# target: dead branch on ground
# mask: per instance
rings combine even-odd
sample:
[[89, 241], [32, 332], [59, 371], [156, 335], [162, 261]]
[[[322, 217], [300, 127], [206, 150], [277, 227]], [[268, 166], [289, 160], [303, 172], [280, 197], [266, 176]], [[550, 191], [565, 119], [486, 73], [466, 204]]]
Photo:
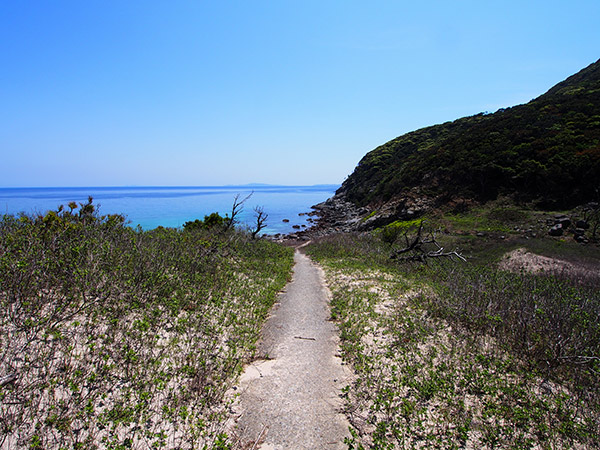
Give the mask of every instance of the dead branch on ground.
[[[421, 222], [417, 231], [414, 237], [409, 237], [408, 232], [404, 232], [405, 247], [394, 251], [390, 258], [403, 262], [425, 262], [430, 258], [446, 257], [455, 260], [460, 260], [466, 263], [466, 258], [456, 249], [451, 251], [447, 251], [438, 243], [434, 232], [430, 232], [427, 236], [423, 236], [423, 222]], [[407, 256], [399, 256], [404, 254], [410, 254]]]

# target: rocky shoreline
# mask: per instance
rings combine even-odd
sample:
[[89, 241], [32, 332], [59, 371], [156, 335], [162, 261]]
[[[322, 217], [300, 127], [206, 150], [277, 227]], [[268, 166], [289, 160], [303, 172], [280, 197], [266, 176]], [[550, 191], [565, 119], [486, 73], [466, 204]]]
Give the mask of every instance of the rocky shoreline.
[[339, 232], [362, 232], [381, 227], [398, 220], [412, 220], [420, 217], [435, 206], [435, 200], [422, 195], [417, 192], [408, 192], [401, 198], [394, 199], [371, 207], [361, 207], [347, 200], [346, 193], [340, 190], [332, 197], [312, 207], [313, 211], [309, 215], [316, 216], [315, 225], [300, 232], [287, 235], [291, 239], [309, 238]]
[[314, 225], [291, 233], [269, 236], [270, 239], [282, 242], [307, 241], [311, 239], [334, 233], [361, 232], [368, 231], [388, 224], [398, 220], [410, 220], [418, 218], [435, 205], [434, 201], [425, 197], [417, 195], [413, 192], [410, 192], [402, 198], [393, 200], [383, 203], [376, 208], [358, 206], [348, 200], [344, 191], [340, 190], [333, 197], [311, 207], [312, 211], [304, 214], [310, 216], [309, 222]]
[[[338, 191], [333, 197], [311, 207], [312, 211], [304, 214], [310, 216], [309, 222], [313, 225], [285, 235], [268, 236], [271, 239], [285, 243], [303, 242], [334, 233], [366, 232], [386, 225], [399, 220], [403, 221], [416, 219], [439, 206], [437, 199], [421, 195], [416, 191], [404, 193], [403, 198], [396, 198], [376, 206], [368, 207], [360, 207], [347, 200], [345, 191]], [[591, 235], [595, 237], [597, 226], [592, 231], [586, 218], [598, 215], [600, 210], [598, 203], [590, 203], [573, 210], [569, 215], [561, 214], [545, 218], [538, 235], [548, 235], [552, 237], [562, 237], [570, 234], [578, 243], [587, 244]]]
[[367, 209], [358, 207], [345, 199], [344, 195], [339, 193], [324, 201], [311, 207], [312, 211], [303, 214], [310, 216], [309, 220], [312, 224], [312, 226], [290, 233], [271, 236], [269, 238], [283, 243], [300, 241], [302, 242], [333, 233], [357, 231], [364, 215], [369, 213]]

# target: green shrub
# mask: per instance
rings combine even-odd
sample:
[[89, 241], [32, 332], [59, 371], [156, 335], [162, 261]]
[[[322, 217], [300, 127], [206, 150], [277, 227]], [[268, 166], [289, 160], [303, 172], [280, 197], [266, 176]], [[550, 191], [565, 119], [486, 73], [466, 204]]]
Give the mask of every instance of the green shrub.
[[227, 216], [222, 218], [218, 212], [214, 212], [209, 215], [205, 215], [204, 221], [197, 219], [193, 221], [188, 221], [184, 223], [183, 228], [186, 231], [201, 229], [223, 229], [229, 219]]
[[416, 234], [423, 223], [422, 218], [409, 221], [396, 221], [381, 228], [377, 231], [381, 239], [388, 244], [392, 244], [396, 242], [400, 236], [406, 236], [410, 234]]
[[[265, 240], [252, 240], [249, 234], [232, 228], [225, 234], [214, 227], [201, 227], [193, 232], [163, 227], [148, 231], [126, 227], [122, 215], [101, 216], [90, 200], [79, 213], [77, 204], [36, 216], [2, 216], [0, 226], [0, 376], [15, 374], [15, 380], [0, 386], [1, 445], [19, 449], [19, 441], [37, 448], [129, 448], [133, 442], [145, 441], [150, 448], [226, 448], [221, 426], [225, 416], [224, 392], [253, 353], [261, 326], [276, 298], [290, 276], [293, 250]], [[210, 215], [207, 222], [219, 224], [219, 217]]]
[[600, 382], [600, 284], [597, 274], [551, 273], [539, 275], [500, 271], [489, 264], [455, 263], [445, 260], [427, 265], [398, 265], [389, 259], [389, 245], [371, 235], [341, 234], [314, 240], [306, 250], [324, 266], [332, 296], [332, 317], [340, 327], [342, 356], [353, 368], [355, 375], [351, 385], [344, 390], [345, 410], [352, 427], [347, 448], [597, 448], [600, 444]]

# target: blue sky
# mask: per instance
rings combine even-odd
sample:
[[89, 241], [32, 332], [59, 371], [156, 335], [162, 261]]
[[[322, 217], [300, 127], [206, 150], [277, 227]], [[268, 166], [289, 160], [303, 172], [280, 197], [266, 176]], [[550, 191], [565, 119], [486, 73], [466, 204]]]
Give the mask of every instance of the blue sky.
[[1, 186], [225, 185], [257, 182], [279, 184], [341, 183], [365, 153], [394, 137], [422, 127], [525, 102], [541, 94], [560, 81], [600, 58], [600, 4], [599, 0], [539, 1], [312, 1], [158, 1], [4, 1], [0, 3], [0, 118]]

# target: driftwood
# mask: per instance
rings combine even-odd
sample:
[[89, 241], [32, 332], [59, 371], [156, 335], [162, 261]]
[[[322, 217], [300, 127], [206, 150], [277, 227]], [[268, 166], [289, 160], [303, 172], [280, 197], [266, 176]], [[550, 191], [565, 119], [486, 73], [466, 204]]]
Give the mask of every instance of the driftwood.
[[[399, 261], [426, 262], [428, 258], [446, 257], [455, 260], [466, 261], [466, 258], [455, 249], [448, 252], [436, 241], [435, 233], [431, 232], [428, 236], [423, 237], [423, 222], [421, 222], [416, 234], [413, 238], [409, 238], [408, 232], [404, 233], [404, 238], [406, 244], [404, 248], [395, 250], [391, 256], [391, 259], [395, 259]], [[407, 256], [399, 256], [407, 253], [411, 253]], [[431, 249], [432, 245], [436, 249]]]

